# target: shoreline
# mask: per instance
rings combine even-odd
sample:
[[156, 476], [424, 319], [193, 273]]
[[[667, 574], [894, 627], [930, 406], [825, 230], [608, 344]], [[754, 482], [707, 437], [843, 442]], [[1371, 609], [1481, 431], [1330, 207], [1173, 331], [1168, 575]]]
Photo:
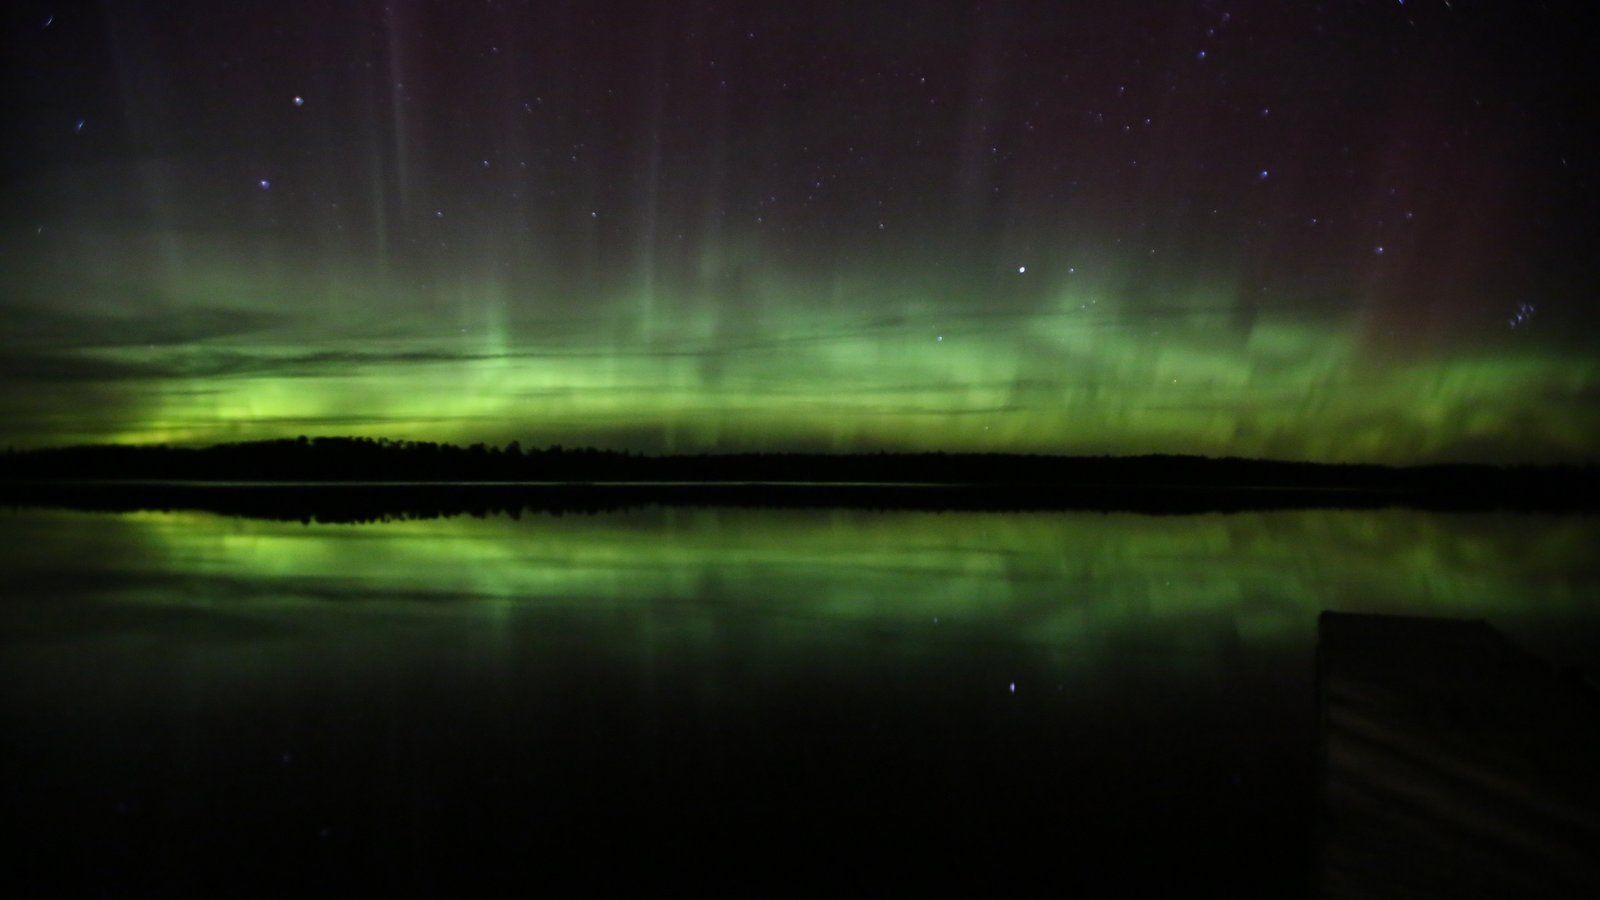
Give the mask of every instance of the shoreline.
[[0, 506], [49, 507], [111, 512], [162, 509], [189, 509], [262, 518], [331, 521], [367, 521], [391, 516], [618, 510], [646, 506], [682, 506], [1020, 512], [1029, 511], [1084, 511], [1180, 514], [1308, 509], [1370, 509], [1401, 508], [1446, 512], [1497, 512], [1580, 513], [1600, 511], [1600, 505], [1586, 492], [1518, 491], [1496, 486], [1469, 493], [1434, 489], [1328, 486], [971, 482], [693, 481], [217, 481], [58, 479], [0, 482]]

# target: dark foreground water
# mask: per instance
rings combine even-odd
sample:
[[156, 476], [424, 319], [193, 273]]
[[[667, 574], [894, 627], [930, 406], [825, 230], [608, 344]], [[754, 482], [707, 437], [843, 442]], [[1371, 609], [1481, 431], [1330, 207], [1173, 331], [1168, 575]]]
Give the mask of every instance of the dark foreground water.
[[1196, 890], [1211, 884], [1276, 897], [1306, 892], [1315, 812], [1312, 671], [1316, 613], [1324, 609], [1485, 618], [1525, 647], [1560, 663], [1600, 670], [1600, 517], [1380, 510], [1161, 516], [1085, 513], [954, 513], [659, 508], [592, 514], [309, 526], [186, 513], [0, 512], [0, 732], [4, 755], [5, 880], [40, 893], [423, 892], [446, 894], [497, 886], [522, 895], [630, 884], [651, 895], [714, 885], [748, 892], [904, 893], [932, 888], [1026, 892]]

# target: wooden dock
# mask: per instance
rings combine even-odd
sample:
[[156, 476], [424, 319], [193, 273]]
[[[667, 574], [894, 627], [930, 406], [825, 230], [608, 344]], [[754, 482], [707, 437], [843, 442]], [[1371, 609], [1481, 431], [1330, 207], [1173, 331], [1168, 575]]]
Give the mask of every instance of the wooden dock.
[[1485, 622], [1327, 613], [1320, 617], [1317, 663], [1322, 795], [1317, 826], [1316, 889], [1324, 897], [1600, 897], [1600, 696], [1574, 673], [1564, 673], [1518, 649]]

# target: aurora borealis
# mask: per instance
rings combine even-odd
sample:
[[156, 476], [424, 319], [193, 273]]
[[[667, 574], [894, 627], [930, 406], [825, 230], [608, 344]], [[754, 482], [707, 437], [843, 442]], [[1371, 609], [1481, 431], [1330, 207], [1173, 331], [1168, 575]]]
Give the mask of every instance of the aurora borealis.
[[1444, 2], [1216, 3], [909, 4], [305, 3], [21, 3], [6, 11], [5, 187], [0, 205], [0, 444], [203, 442], [310, 434], [596, 446], [647, 451], [876, 449], [1242, 455], [1325, 461], [1592, 462], [1600, 425], [1593, 147], [1578, 140], [1590, 75], [1577, 4]]

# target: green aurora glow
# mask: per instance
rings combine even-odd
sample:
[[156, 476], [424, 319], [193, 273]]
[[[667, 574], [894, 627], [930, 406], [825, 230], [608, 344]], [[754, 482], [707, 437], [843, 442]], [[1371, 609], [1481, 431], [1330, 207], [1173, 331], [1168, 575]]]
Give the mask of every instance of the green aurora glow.
[[[1246, 328], [1217, 327], [1229, 311], [1216, 294], [1197, 289], [1157, 317], [1127, 308], [1110, 279], [1059, 277], [1027, 308], [972, 314], [969, 303], [923, 300], [915, 288], [867, 282], [757, 284], [763, 303], [731, 326], [713, 303], [619, 296], [579, 316], [520, 317], [511, 310], [534, 305], [492, 282], [461, 286], [459, 312], [441, 319], [437, 294], [364, 282], [297, 285], [293, 276], [218, 270], [187, 273], [171, 285], [118, 281], [133, 295], [233, 297], [231, 305], [195, 314], [83, 314], [94, 326], [64, 338], [74, 376], [55, 383], [46, 361], [16, 373], [37, 383], [5, 397], [6, 437], [14, 440], [184, 442], [363, 433], [418, 439], [586, 443], [670, 451], [717, 449], [974, 450], [1099, 453], [1178, 452], [1341, 461], [1459, 459], [1581, 459], [1600, 430], [1600, 409], [1585, 401], [1600, 388], [1600, 365], [1592, 354], [1512, 343], [1426, 355], [1389, 352], [1365, 339], [1363, 315], [1261, 315]], [[330, 296], [326, 310], [295, 309], [295, 296]], [[390, 289], [381, 310], [361, 300]], [[816, 302], [825, 291], [843, 302]]]
[[[1087, 5], [1069, 17], [906, 16], [821, 4], [814, 20], [753, 11], [719, 31], [688, 10], [642, 19], [530, 11], [471, 18], [420, 5], [334, 11], [288, 3], [244, 11], [205, 5], [186, 14], [135, 7], [8, 34], [23, 79], [0, 219], [0, 444], [208, 442], [309, 435], [602, 447], [650, 452], [927, 450], [1238, 455], [1324, 461], [1592, 462], [1600, 431], [1600, 375], [1587, 188], [1561, 147], [1569, 70], [1523, 66], [1541, 43], [1494, 44], [1508, 26], [1494, 10], [1250, 11], [1188, 22]], [[1570, 31], [1549, 11], [1511, 20], [1544, 41]], [[1323, 55], [1271, 52], [1315, 33]], [[813, 59], [818, 47], [844, 48], [830, 68]], [[1098, 33], [1107, 57], [1074, 37]]]

